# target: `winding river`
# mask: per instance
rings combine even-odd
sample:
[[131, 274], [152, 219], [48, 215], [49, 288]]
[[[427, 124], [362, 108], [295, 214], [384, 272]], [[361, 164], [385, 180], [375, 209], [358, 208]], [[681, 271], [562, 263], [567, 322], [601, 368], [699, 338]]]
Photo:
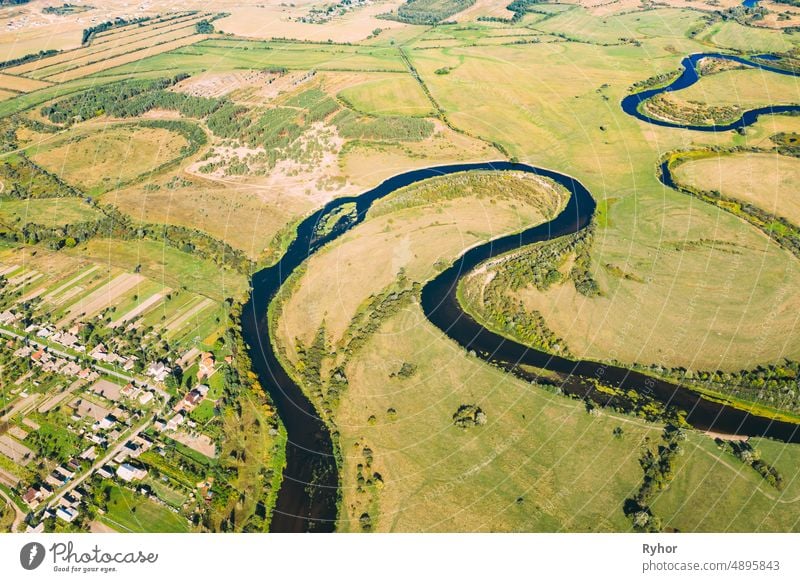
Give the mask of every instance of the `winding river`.
[[[275, 353], [267, 321], [268, 306], [284, 282], [313, 253], [362, 221], [373, 203], [398, 189], [432, 177], [473, 170], [514, 170], [536, 174], [554, 180], [571, 192], [564, 210], [551, 221], [470, 249], [445, 270], [423, 287], [421, 297], [423, 310], [428, 319], [451, 339], [486, 360], [512, 370], [524, 365], [547, 369], [565, 377], [564, 391], [580, 391], [580, 380], [586, 378], [602, 379], [606, 384], [639, 391], [664, 403], [688, 411], [687, 421], [699, 429], [731, 434], [767, 436], [789, 442], [800, 442], [800, 425], [771, 420], [711, 401], [681, 386], [620, 367], [587, 360], [571, 360], [533, 349], [488, 330], [463, 311], [455, 296], [460, 278], [484, 261], [522, 246], [578, 232], [589, 224], [596, 205], [589, 191], [575, 179], [553, 171], [524, 164], [500, 161], [442, 166], [415, 170], [389, 178], [376, 187], [358, 196], [336, 199], [302, 221], [297, 228], [296, 237], [276, 264], [253, 274], [250, 296], [242, 311], [242, 329], [256, 373], [273, 400], [288, 433], [287, 462], [270, 529], [277, 532], [333, 531], [337, 515], [339, 492], [339, 478], [332, 435], [302, 390], [282, 367]], [[697, 81], [696, 62], [704, 56], [723, 58], [782, 74], [794, 74], [771, 66], [728, 55], [709, 53], [692, 55], [683, 60], [684, 72], [668, 86], [628, 96], [622, 102], [622, 110], [645, 122], [700, 131], [722, 131], [752, 125], [761, 114], [800, 111], [798, 106], [767, 107], [748, 111], [735, 123], [722, 126], [683, 126], [648, 117], [638, 110], [642, 101], [659, 93], [687, 87]], [[331, 214], [354, 202], [357, 212], [340, 217], [331, 231], [320, 236], [319, 227]]]
[[737, 56], [719, 53], [697, 53], [684, 58], [681, 63], [683, 72], [666, 86], [646, 90], [629, 95], [622, 100], [621, 105], [624, 112], [644, 122], [664, 127], [679, 128], [705, 132], [717, 132], [741, 129], [755, 123], [760, 115], [800, 112], [800, 106], [794, 105], [781, 105], [769, 106], [748, 110], [737, 120], [728, 124], [710, 125], [688, 125], [652, 117], [643, 112], [639, 107], [643, 102], [661, 93], [672, 92], [687, 88], [697, 82], [700, 78], [697, 68], [698, 62], [704, 58], [714, 58], [727, 60], [773, 73], [798, 77], [798, 73], [770, 65], [760, 61], [766, 60], [770, 61], [776, 58], [771, 55], [758, 55], [754, 57], [761, 60], [757, 61]]

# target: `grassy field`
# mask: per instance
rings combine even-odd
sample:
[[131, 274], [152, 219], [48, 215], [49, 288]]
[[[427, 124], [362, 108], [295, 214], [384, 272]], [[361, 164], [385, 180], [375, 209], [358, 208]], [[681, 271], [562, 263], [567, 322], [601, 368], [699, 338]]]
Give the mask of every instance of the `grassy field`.
[[732, 49], [741, 49], [745, 51], [754, 53], [775, 52], [782, 52], [790, 50], [800, 42], [800, 34], [786, 34], [781, 31], [754, 27], [747, 27], [733, 21], [717, 22], [699, 35], [700, 39], [721, 48]]
[[[676, 69], [688, 53], [721, 49], [757, 52], [791, 49], [800, 36], [723, 21], [707, 26], [700, 11], [659, 7], [646, 10], [631, 0], [591, 6], [545, 5], [512, 23], [475, 21], [478, 16], [511, 16], [503, 5], [480, 0], [453, 17], [458, 23], [424, 27], [374, 17], [402, 5], [394, 0], [354, 8], [322, 25], [302, 21], [315, 2], [237, 7], [213, 25], [228, 35], [207, 38], [193, 33], [197, 14], [102, 32], [88, 46], [16, 68], [40, 80], [0, 74], [0, 118], [24, 113], [27, 120], [6, 146], [25, 148], [37, 163], [141, 223], [173, 224], [200, 230], [265, 263], [289, 241], [291, 225], [333, 197], [359, 193], [392, 174], [427, 165], [512, 157], [573, 175], [587, 185], [599, 203], [600, 216], [591, 249], [591, 269], [602, 295], [589, 299], [566, 283], [544, 292], [524, 288], [518, 295], [577, 356], [699, 369], [735, 370], [800, 355], [798, 262], [751, 226], [728, 213], [662, 187], [654, 175], [659, 156], [676, 149], [767, 145], [770, 134], [800, 129], [800, 118], [765, 117], [742, 133], [701, 134], [643, 124], [620, 111], [619, 103], [635, 82]], [[432, 188], [403, 192], [374, 206], [367, 221], [312, 257], [276, 319], [280, 347], [302, 381], [321, 376], [307, 388], [325, 416], [335, 422], [343, 455], [342, 529], [393, 531], [628, 531], [621, 504], [641, 484], [640, 445], [647, 436], [655, 443], [663, 428], [603, 412], [588, 415], [584, 405], [515, 379], [461, 351], [425, 321], [410, 286], [431, 278], [465, 248], [546, 219], [564, 200], [542, 185], [516, 175], [480, 182], [433, 182]], [[305, 131], [304, 91], [318, 88], [364, 116], [339, 125], [323, 116], [316, 131], [327, 131], [331, 146], [308, 166], [281, 162], [258, 174], [199, 171], [204, 153], [138, 183], [141, 173], [179, 156], [185, 140], [167, 131], [106, 120], [78, 123], [64, 133], [47, 133], [34, 107], [90, 87], [131, 78], [183, 74], [255, 76], [250, 86], [234, 94], [258, 118], [274, 105], [294, 109]], [[97, 238], [57, 253], [40, 246], [0, 250], [0, 262], [24, 293], [39, 292], [54, 318], [68, 318], [75, 311], [116, 307], [115, 318], [156, 297], [142, 314], [142, 326], [154, 326], [176, 352], [215, 340], [227, 318], [222, 300], [245, 295], [246, 277], [159, 241]], [[672, 486], [659, 497], [653, 509], [669, 527], [685, 530], [797, 530], [796, 448], [763, 441], [758, 448], [786, 476], [786, 491], [772, 491], [755, 471], [692, 432]], [[683, 166], [679, 178], [772, 208], [778, 193], [797, 191], [794, 160], [744, 153]], [[233, 499], [214, 519], [251, 514], [266, 470], [279, 465], [261, 410], [229, 408], [213, 420], [225, 434], [220, 459], [234, 458], [242, 504]], [[741, 108], [799, 101], [796, 79], [750, 70], [718, 73], [671, 97], [680, 105]], [[117, 489], [107, 523], [123, 530], [187, 528], [165, 507]], [[0, 220], [17, 223], [34, 216], [53, 225], [83, 220], [89, 207], [71, 199], [0, 202]], [[69, 21], [70, 40], [55, 33], [45, 44], [37, 26], [0, 35], [19, 44], [6, 53], [78, 46], [81, 26]], [[437, 113], [410, 140], [394, 139], [387, 116], [431, 116]], [[488, 422], [464, 430], [453, 425], [453, 414], [465, 403], [481, 407]], [[247, 157], [249, 149], [209, 134], [210, 146]], [[96, 296], [111, 280], [130, 287], [103, 302]], [[4, 189], [19, 166], [3, 164]], [[181, 495], [163, 489], [158, 495], [174, 506]], [[781, 207], [793, 219], [800, 210], [788, 199]], [[342, 379], [338, 397], [320, 394]], [[199, 420], [210, 418], [209, 406], [196, 410]], [[172, 112], [154, 111], [148, 116], [173, 117]], [[417, 6], [443, 8], [439, 0]], [[108, 11], [126, 8], [112, 0]]]
[[[617, 27], [637, 17], [640, 34], [653, 36], [656, 29], [642, 26], [650, 18], [664, 18], [661, 38], [643, 38], [641, 46], [601, 47], [572, 43], [493, 47], [440, 49], [412, 52], [412, 61], [453, 124], [502, 145], [521, 159], [567, 172], [581, 179], [597, 199], [614, 198], [592, 247], [593, 268], [604, 295], [588, 300], [569, 286], [525, 297], [531, 307], [541, 311], [549, 327], [580, 355], [628, 362], [639, 361], [691, 367], [738, 368], [797, 354], [800, 345], [795, 323], [793, 294], [787, 292], [800, 276], [795, 260], [772, 244], [751, 227], [712, 208], [662, 188], [654, 176], [655, 161], [663, 150], [708, 142], [715, 144], [749, 143], [749, 139], [726, 134], [708, 136], [644, 125], [621, 112], [618, 104], [632, 83], [675, 68], [681, 55], [702, 49], [682, 35], [686, 12], [660, 11], [606, 18], [609, 23], [591, 28]], [[780, 127], [784, 124], [765, 118], [747, 132], [755, 137], [765, 135], [762, 126]], [[751, 323], [775, 313], [775, 326], [769, 330]], [[730, 253], [707, 241], [732, 241], [736, 248]], [[701, 83], [744, 73], [748, 71], [735, 71], [707, 77]], [[619, 277], [617, 269], [635, 274], [637, 280]], [[442, 67], [452, 67], [448, 75], [434, 73]], [[675, 351], [676, 342], [693, 348]], [[544, 22], [554, 28], [557, 17]]]
[[[593, 272], [604, 295], [588, 299], [568, 283], [540, 291], [530, 286], [515, 294], [528, 309], [541, 311], [550, 330], [565, 340], [573, 354], [580, 357], [707, 370], [736, 370], [800, 355], [800, 339], [797, 335], [796, 298], [789, 290], [800, 283], [800, 271], [796, 259], [743, 222], [721, 210], [711, 209], [695, 201], [688, 209], [676, 194], [665, 194], [663, 200], [648, 202], [625, 199], [615, 203], [608, 214], [616, 225], [635, 203], [642, 214], [656, 211], [649, 204], [657, 205], [662, 218], [657, 224], [641, 225], [636, 240], [651, 238], [658, 246], [613, 245], [614, 241], [598, 241], [604, 252], [596, 254]], [[661, 296], [646, 290], [663, 289]]]
[[114, 529], [121, 532], [176, 533], [184, 533], [189, 531], [189, 525], [186, 519], [167, 508], [147, 498], [116, 486], [111, 488], [111, 490], [107, 513], [99, 519]]
[[798, 458], [800, 446], [756, 440], [756, 447], [765, 451], [761, 458], [779, 467], [786, 483], [790, 483], [783, 492], [768, 485], [757, 472], [730, 454], [720, 451], [710, 439], [697, 437], [689, 440], [675, 470], [675, 477], [668, 489], [659, 494], [652, 506], [655, 513], [663, 518], [665, 527], [672, 527], [684, 532], [708, 531], [719, 532], [800, 532], [800, 500], [796, 495], [800, 469], [792, 461]]
[[674, 171], [674, 175], [680, 183], [706, 190], [715, 190], [737, 199], [751, 203], [768, 212], [785, 218], [796, 224], [800, 224], [800, 202], [794, 194], [796, 186], [800, 181], [800, 161], [796, 158], [770, 153], [740, 153], [689, 161], [678, 166]]
[[54, 227], [83, 222], [88, 222], [102, 217], [101, 213], [90, 206], [84, 200], [72, 198], [54, 198], [50, 199], [40, 199], [18, 200], [0, 199], [0, 222], [15, 224], [34, 223], [50, 227]]
[[94, 194], [114, 188], [116, 184], [126, 182], [178, 157], [188, 142], [181, 134], [166, 129], [136, 126], [136, 124], [120, 124], [94, 122], [69, 131], [67, 137], [29, 150], [33, 160], [62, 179]]
[[272, 67], [285, 67], [291, 70], [297, 69], [302, 70], [405, 71], [397, 49], [386, 47], [379, 47], [306, 43], [296, 43], [277, 41], [259, 41], [214, 39], [200, 42], [192, 46], [150, 57], [114, 68], [109, 74], [123, 74], [145, 70], [176, 69], [190, 71], [226, 71], [239, 68], [262, 69]]
[[350, 87], [340, 92], [339, 96], [356, 109], [365, 113], [375, 115], [390, 115], [423, 116], [430, 115], [432, 111], [431, 104], [416, 81], [409, 76], [387, 76]]
[[11, 532], [12, 525], [16, 516], [14, 508], [4, 498], [0, 498], [0, 532], [4, 533]]
[[[103, 201], [114, 205], [135, 220], [151, 223], [170, 223], [200, 229], [244, 251], [253, 258], [257, 258], [285, 225], [291, 223], [295, 217], [309, 212], [313, 206], [311, 202], [299, 197], [270, 195], [274, 193], [256, 183], [252, 184], [211, 180], [195, 177], [176, 187], [165, 187], [172, 177], [159, 178], [106, 194]], [[154, 184], [160, 187], [156, 190], [152, 189]]]

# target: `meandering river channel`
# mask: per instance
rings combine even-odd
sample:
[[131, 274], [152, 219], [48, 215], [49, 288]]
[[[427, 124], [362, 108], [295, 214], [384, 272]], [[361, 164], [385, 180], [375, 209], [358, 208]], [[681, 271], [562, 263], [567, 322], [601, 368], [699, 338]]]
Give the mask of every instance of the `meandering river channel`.
[[[687, 421], [699, 429], [731, 434], [767, 436], [789, 442], [800, 442], [800, 425], [771, 420], [711, 401], [681, 386], [620, 367], [586, 360], [571, 360], [533, 349], [488, 330], [463, 311], [455, 296], [459, 279], [482, 262], [522, 246], [578, 232], [589, 224], [597, 205], [588, 190], [577, 180], [554, 171], [523, 164], [500, 161], [434, 167], [410, 171], [388, 179], [376, 187], [358, 196], [336, 199], [301, 222], [297, 228], [295, 239], [277, 263], [254, 274], [250, 297], [242, 312], [242, 329], [256, 373], [273, 400], [288, 433], [287, 464], [271, 524], [272, 532], [333, 531], [337, 515], [339, 490], [339, 476], [330, 432], [303, 391], [282, 367], [275, 353], [267, 322], [267, 307], [289, 276], [314, 252], [363, 220], [372, 204], [400, 188], [437, 176], [472, 170], [512, 170], [532, 173], [552, 179], [570, 191], [568, 203], [561, 213], [551, 221], [470, 249], [422, 288], [422, 308], [428, 319], [454, 341], [486, 360], [511, 369], [523, 364], [556, 372], [566, 378], [563, 388], [568, 392], [574, 388], [569, 379], [596, 378], [607, 384], [640, 391], [666, 404], [688, 411]], [[684, 126], [648, 117], [638, 110], [642, 101], [659, 93], [687, 87], [697, 81], [696, 61], [705, 56], [724, 58], [781, 74], [794, 74], [768, 65], [724, 54], [709, 53], [692, 55], [683, 60], [684, 72], [669, 85], [628, 96], [622, 102], [623, 110], [641, 120], [658, 125], [702, 131], [725, 131], [753, 124], [760, 114], [800, 111], [798, 106], [767, 107], [748, 111], [735, 123], [718, 126]], [[342, 216], [330, 232], [319, 236], [319, 226], [331, 215], [352, 202], [356, 205], [356, 213]]]

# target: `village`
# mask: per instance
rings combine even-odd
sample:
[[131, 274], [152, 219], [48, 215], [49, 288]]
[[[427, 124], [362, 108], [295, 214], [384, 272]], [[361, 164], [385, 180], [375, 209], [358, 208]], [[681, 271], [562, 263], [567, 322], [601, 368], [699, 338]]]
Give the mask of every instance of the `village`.
[[12, 530], [31, 532], [70, 531], [130, 531], [114, 517], [109, 505], [115, 495], [129, 504], [131, 499], [167, 514], [188, 531], [193, 508], [212, 499], [209, 480], [199, 471], [188, 471], [203, 477], [193, 484], [178, 475], [165, 475], [164, 466], [181, 467], [175, 458], [182, 456], [192, 469], [213, 463], [218, 451], [213, 436], [202, 431], [213, 415], [223, 382], [214, 353], [191, 348], [173, 362], [162, 360], [143, 362], [135, 355], [101, 343], [89, 344], [82, 340], [85, 323], [79, 322], [61, 328], [41, 318], [36, 322], [24, 321], [19, 309], [8, 309], [0, 313], [0, 382], [3, 388], [0, 398], [0, 495], [13, 505], [17, 514]]

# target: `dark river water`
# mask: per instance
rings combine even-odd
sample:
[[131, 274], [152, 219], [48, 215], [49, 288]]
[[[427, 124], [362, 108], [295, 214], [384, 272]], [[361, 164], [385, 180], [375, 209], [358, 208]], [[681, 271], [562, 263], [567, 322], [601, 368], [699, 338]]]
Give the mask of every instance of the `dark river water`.
[[[442, 166], [410, 171], [388, 179], [376, 187], [358, 196], [336, 199], [301, 222], [297, 229], [297, 235], [277, 264], [253, 274], [251, 295], [242, 312], [242, 329], [256, 373], [275, 404], [288, 433], [287, 463], [270, 530], [277, 532], [333, 531], [337, 516], [339, 493], [339, 478], [331, 433], [302, 390], [283, 369], [275, 354], [266, 319], [268, 306], [281, 286], [297, 267], [322, 246], [362, 221], [373, 203], [400, 188], [432, 177], [472, 170], [513, 170], [531, 173], [553, 179], [572, 193], [564, 210], [551, 221], [470, 249], [422, 289], [422, 307], [429, 320], [455, 342], [485, 360], [513, 370], [520, 365], [528, 365], [556, 372], [567, 378], [562, 386], [567, 393], [582, 379], [596, 378], [608, 384], [634, 390], [688, 412], [687, 421], [699, 429], [739, 435], [766, 436], [788, 442], [800, 442], [799, 425], [774, 421], [704, 399], [696, 393], [677, 385], [620, 367], [584, 360], [574, 361], [533, 349], [487, 330], [462, 310], [455, 297], [458, 280], [483, 261], [531, 243], [548, 240], [576, 232], [588, 225], [596, 207], [593, 198], [582, 184], [570, 177], [553, 171], [522, 164], [502, 161]], [[640, 102], [659, 93], [688, 87], [698, 80], [695, 64], [703, 55], [725, 58], [781, 74], [794, 74], [771, 66], [728, 55], [708, 53], [692, 55], [683, 60], [684, 72], [668, 86], [628, 96], [622, 102], [623, 110], [638, 119], [658, 125], [704, 131], [723, 131], [750, 125], [762, 114], [800, 111], [798, 106], [767, 107], [748, 111], [735, 123], [722, 126], [684, 126], [651, 118], [638, 111]], [[344, 205], [356, 204], [356, 213], [341, 217], [330, 232], [319, 236], [319, 225]]]

